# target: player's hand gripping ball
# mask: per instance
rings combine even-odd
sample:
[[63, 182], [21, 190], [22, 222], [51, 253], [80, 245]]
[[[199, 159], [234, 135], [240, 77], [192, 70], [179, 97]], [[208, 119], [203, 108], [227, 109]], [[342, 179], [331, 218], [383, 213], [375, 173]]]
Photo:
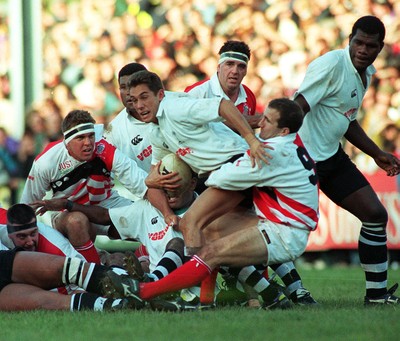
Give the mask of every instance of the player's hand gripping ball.
[[192, 177], [192, 170], [180, 157], [173, 153], [168, 154], [162, 158], [160, 168], [160, 173], [164, 175], [174, 172], [178, 173], [181, 180], [179, 181], [180, 187], [173, 193], [168, 193], [168, 195], [178, 196], [184, 192], [188, 189], [191, 183]]

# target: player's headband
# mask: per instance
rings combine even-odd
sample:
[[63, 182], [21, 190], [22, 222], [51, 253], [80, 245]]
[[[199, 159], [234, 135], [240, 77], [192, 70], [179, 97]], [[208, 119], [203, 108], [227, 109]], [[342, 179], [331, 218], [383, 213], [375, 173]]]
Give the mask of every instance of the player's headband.
[[64, 133], [64, 138], [65, 144], [67, 144], [74, 138], [79, 135], [81, 135], [89, 133], [94, 133], [94, 124], [92, 123], [84, 123], [76, 126], [65, 132]]
[[21, 225], [15, 225], [7, 224], [7, 230], [8, 234], [9, 234], [32, 228], [37, 227], [37, 222], [36, 220], [33, 222]]
[[220, 58], [218, 64], [220, 64], [226, 61], [227, 60], [233, 60], [241, 62], [246, 64], [247, 65], [249, 59], [247, 55], [239, 52], [229, 51], [221, 53]]

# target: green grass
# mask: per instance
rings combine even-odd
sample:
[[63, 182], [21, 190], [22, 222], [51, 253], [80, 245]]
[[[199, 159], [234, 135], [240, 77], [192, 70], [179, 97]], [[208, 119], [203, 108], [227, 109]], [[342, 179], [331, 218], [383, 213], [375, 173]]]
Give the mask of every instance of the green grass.
[[[107, 340], [117, 341], [122, 340], [241, 340], [371, 340], [400, 340], [400, 309], [391, 306], [368, 308], [363, 307], [364, 283], [364, 275], [359, 267], [320, 269], [319, 270], [299, 268], [305, 285], [320, 303], [318, 308], [297, 307], [288, 311], [274, 311], [252, 310], [245, 308], [222, 308], [210, 311], [187, 313], [160, 313], [149, 311], [140, 311], [109, 313], [84, 312], [80, 313], [60, 312], [0, 313], [0, 340], [43, 340], [74, 340], [78, 341]], [[400, 280], [399, 271], [389, 271], [390, 285]]]

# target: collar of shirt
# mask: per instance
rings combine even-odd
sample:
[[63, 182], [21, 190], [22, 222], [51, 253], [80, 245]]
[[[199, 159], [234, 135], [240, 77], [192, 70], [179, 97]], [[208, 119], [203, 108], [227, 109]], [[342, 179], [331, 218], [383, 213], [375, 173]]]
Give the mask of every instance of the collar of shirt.
[[[212, 92], [215, 97], [222, 97], [225, 99], [230, 100], [230, 98], [226, 95], [221, 86], [218, 77], [217, 73], [216, 73], [209, 79]], [[247, 97], [246, 93], [242, 84], [240, 84], [239, 89], [239, 94], [237, 99], [235, 103], [234, 103], [236, 106], [242, 103], [246, 102]]]
[[[355, 73], [358, 73], [351, 60], [350, 55], [349, 46], [350, 45], [346, 46], [344, 50], [345, 54], [345, 59], [349, 66], [353, 69]], [[368, 79], [374, 74], [377, 72], [376, 68], [372, 65], [371, 65], [367, 67], [366, 71], [366, 75]]]

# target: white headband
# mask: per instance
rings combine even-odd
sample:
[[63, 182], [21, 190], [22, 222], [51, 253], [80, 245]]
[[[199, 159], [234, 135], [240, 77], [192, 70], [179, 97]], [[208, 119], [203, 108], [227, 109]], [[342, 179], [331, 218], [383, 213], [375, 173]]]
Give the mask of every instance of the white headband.
[[89, 133], [94, 133], [94, 124], [92, 123], [83, 123], [76, 126], [65, 132], [64, 133], [64, 140], [65, 144], [67, 144], [73, 139], [77, 136]]
[[223, 52], [220, 56], [220, 58], [218, 64], [220, 64], [226, 61], [227, 60], [235, 60], [246, 64], [247, 65], [249, 59], [247, 55], [243, 53], [231, 51], [226, 51], [228, 52]]

